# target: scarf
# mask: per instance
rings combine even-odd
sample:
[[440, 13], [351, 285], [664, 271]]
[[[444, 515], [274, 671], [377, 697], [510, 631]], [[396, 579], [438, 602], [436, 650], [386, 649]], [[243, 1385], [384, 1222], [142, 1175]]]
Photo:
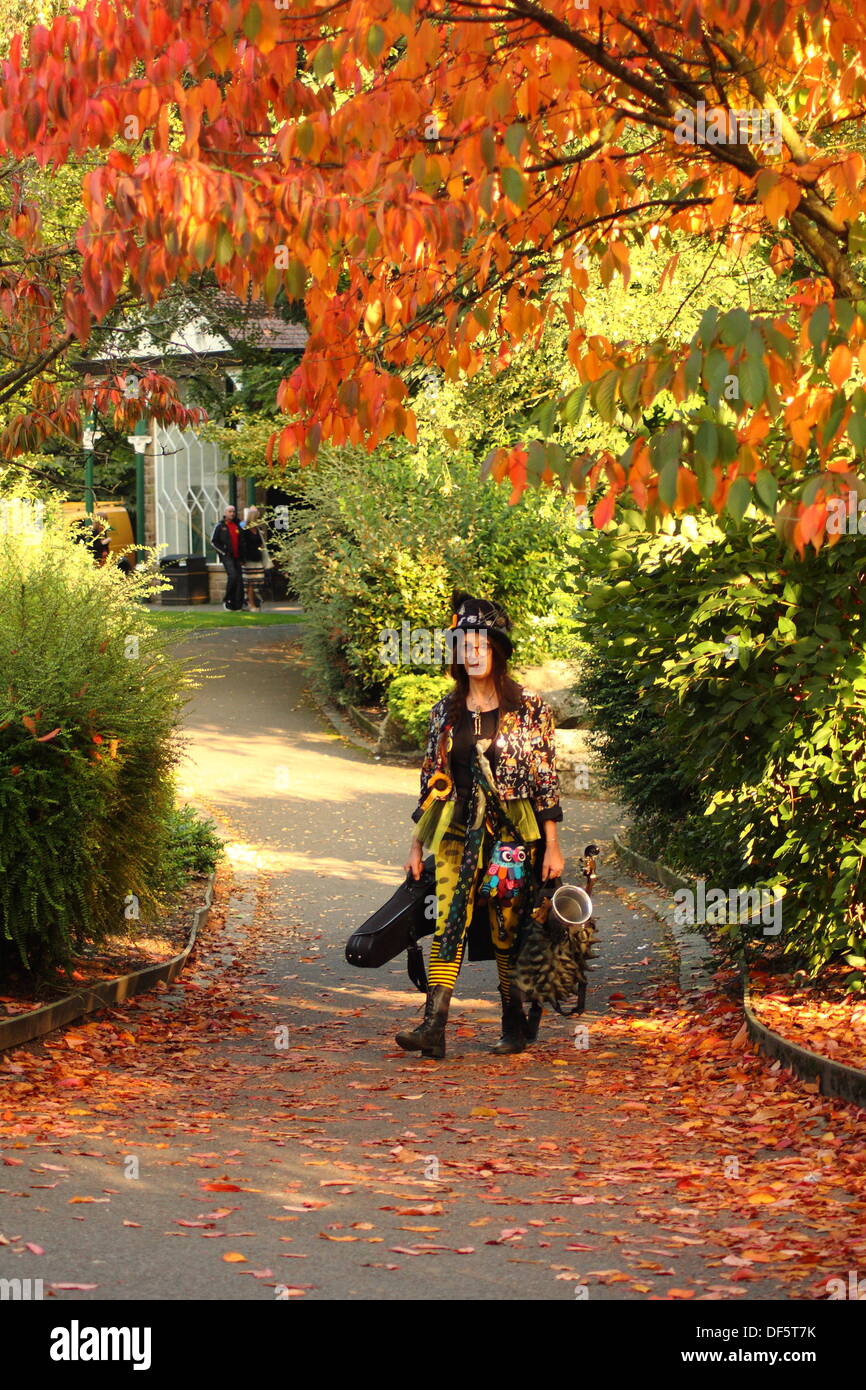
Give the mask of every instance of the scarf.
[[[492, 835], [492, 843], [501, 836], [502, 831], [506, 828], [517, 837], [505, 814], [493, 787], [493, 776], [486, 754], [491, 740], [479, 740], [474, 747], [471, 790], [468, 799], [464, 845], [458, 876], [449, 911], [439, 944], [439, 959], [444, 963], [453, 962], [466, 929], [470, 902], [486, 834]], [[528, 890], [531, 875], [527, 875], [524, 893], [524, 916], [528, 915], [526, 908], [531, 906], [531, 895]]]

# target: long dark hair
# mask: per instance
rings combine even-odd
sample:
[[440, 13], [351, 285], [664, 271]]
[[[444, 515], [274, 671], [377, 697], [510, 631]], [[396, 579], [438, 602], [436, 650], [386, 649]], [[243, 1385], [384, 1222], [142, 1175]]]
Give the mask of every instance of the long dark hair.
[[[497, 734], [503, 713], [519, 709], [522, 701], [522, 687], [508, 672], [508, 660], [494, 637], [488, 637], [493, 660], [490, 675], [496, 689], [498, 700]], [[459, 644], [455, 643], [450, 673], [455, 683], [447, 698], [446, 712], [446, 725], [456, 725], [466, 712], [469, 687], [469, 678], [463, 663], [457, 659]], [[440, 738], [439, 753], [443, 754], [447, 731]]]

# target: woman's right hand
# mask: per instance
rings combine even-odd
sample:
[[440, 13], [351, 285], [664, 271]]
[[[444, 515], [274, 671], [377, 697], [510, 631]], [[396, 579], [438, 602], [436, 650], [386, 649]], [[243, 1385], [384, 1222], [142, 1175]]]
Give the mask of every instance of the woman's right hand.
[[404, 864], [404, 870], [407, 874], [411, 873], [416, 882], [420, 877], [423, 869], [423, 849], [421, 844], [417, 840], [413, 840], [410, 850], [408, 861]]

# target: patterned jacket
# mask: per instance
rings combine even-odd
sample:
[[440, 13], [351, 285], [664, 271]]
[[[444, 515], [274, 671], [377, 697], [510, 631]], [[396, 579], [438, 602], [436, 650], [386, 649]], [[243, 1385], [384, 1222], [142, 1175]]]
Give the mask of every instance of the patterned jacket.
[[[559, 800], [559, 781], [556, 767], [554, 725], [552, 711], [540, 697], [524, 690], [520, 709], [503, 713], [496, 741], [497, 753], [494, 775], [496, 791], [503, 802], [528, 798], [537, 814], [543, 813], [543, 819], [561, 819]], [[411, 819], [416, 822], [420, 819], [430, 788], [430, 780], [434, 772], [443, 772], [450, 776], [449, 759], [453, 740], [452, 727], [446, 720], [447, 697], [443, 697], [432, 707], [425, 754], [422, 766], [419, 804]], [[444, 754], [440, 757], [438, 750], [443, 731], [447, 731]]]

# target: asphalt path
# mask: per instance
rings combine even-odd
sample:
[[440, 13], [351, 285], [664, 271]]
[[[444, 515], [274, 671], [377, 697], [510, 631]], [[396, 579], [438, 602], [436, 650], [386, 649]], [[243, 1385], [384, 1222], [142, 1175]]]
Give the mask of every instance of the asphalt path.
[[[87, 1030], [31, 1048], [76, 1088], [36, 1115], [28, 1110], [28, 1068], [22, 1067], [18, 1108], [4, 1112], [1, 1229], [19, 1252], [3, 1269], [75, 1288], [51, 1290], [57, 1299], [619, 1299], [663, 1298], [672, 1283], [703, 1296], [737, 1296], [711, 1214], [681, 1203], [682, 1174], [723, 1167], [724, 1148], [705, 1154], [674, 1128], [661, 1091], [647, 1092], [651, 1040], [627, 1009], [643, 992], [677, 976], [662, 926], [634, 900], [603, 854], [596, 904], [602, 946], [581, 1020], [545, 1013], [538, 1044], [517, 1057], [492, 1057], [499, 1019], [494, 964], [467, 963], [459, 979], [442, 1063], [400, 1052], [392, 1035], [418, 1017], [422, 1000], [398, 962], [375, 973], [352, 969], [343, 958], [347, 935], [400, 883], [417, 793], [417, 769], [381, 763], [336, 735], [309, 699], [295, 631], [251, 628], [206, 633], [185, 643], [183, 654], [205, 670], [187, 711], [183, 791], [213, 814], [228, 842], [229, 868], [195, 962], [176, 984], [114, 1011], [97, 1066], [85, 1061]], [[604, 851], [618, 825], [616, 806], [568, 797], [562, 835], [570, 879], [586, 840], [598, 838]], [[768, 1279], [749, 1284], [750, 1297], [780, 1297]]]

